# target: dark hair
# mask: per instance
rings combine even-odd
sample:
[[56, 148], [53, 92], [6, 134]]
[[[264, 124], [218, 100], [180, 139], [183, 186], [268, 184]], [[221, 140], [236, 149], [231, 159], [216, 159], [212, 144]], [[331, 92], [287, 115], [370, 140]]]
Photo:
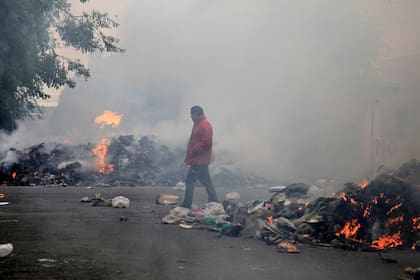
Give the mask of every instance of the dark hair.
[[191, 108], [191, 113], [194, 114], [198, 115], [202, 115], [204, 112], [202, 108], [203, 107], [201, 107], [197, 105], [196, 105], [192, 107]]

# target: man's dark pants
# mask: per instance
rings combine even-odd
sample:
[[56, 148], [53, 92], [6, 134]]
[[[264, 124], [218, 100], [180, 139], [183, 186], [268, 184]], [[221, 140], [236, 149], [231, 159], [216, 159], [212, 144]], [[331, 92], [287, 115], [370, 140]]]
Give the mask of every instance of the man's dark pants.
[[208, 165], [191, 165], [185, 180], [186, 187], [184, 200], [182, 206], [186, 208], [191, 208], [193, 197], [195, 185], [197, 178], [205, 188], [207, 192], [208, 196], [208, 202], [218, 202], [217, 194], [216, 193], [210, 177]]

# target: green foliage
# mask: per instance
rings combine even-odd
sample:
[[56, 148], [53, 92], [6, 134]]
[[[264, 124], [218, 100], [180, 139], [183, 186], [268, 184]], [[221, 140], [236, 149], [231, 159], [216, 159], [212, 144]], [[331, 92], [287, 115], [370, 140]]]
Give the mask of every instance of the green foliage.
[[[124, 50], [118, 47], [118, 39], [104, 34], [102, 30], [118, 27], [118, 23], [110, 19], [107, 14], [96, 11], [74, 15], [70, 13], [70, 5], [67, 0], [16, 0], [10, 1], [0, 1], [0, 129], [10, 132], [17, 128], [16, 120], [33, 116], [40, 116], [41, 112], [37, 103], [39, 99], [47, 99], [51, 97], [43, 91], [45, 86], [57, 89], [66, 85], [72, 88], [76, 85], [71, 76], [89, 78], [89, 71], [79, 60], [67, 58], [56, 54], [61, 42], [67, 47], [71, 47], [83, 53], [102, 52], [123, 52]], [[82, 4], [89, 0], [80, 0]]]

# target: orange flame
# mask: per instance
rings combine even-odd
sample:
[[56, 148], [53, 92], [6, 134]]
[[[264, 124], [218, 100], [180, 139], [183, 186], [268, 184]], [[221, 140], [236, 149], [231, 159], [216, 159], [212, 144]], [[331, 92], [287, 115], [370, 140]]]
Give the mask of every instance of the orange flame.
[[386, 214], [387, 215], [391, 213], [395, 210], [401, 207], [402, 205], [402, 203], [400, 203], [396, 205], [391, 208]]
[[347, 200], [346, 194], [344, 192], [340, 192], [339, 195], [340, 198], [346, 202]]
[[412, 217], [413, 229], [416, 230], [420, 230], [420, 217], [414, 217], [413, 219]]
[[366, 218], [370, 215], [371, 207], [372, 206], [369, 206], [364, 209], [363, 217]]
[[111, 164], [107, 164], [105, 159], [108, 149], [109, 141], [110, 143], [109, 139], [104, 138], [99, 145], [92, 150], [92, 152], [97, 158], [97, 163], [96, 161], [97, 169], [100, 173], [108, 174], [114, 171], [114, 166]]
[[267, 219], [269, 223], [273, 223], [273, 216], [271, 215], [267, 217]]
[[15, 179], [17, 175], [17, 172], [15, 171], [13, 171], [11, 175], [12, 179]]
[[118, 114], [108, 110], [105, 110], [103, 114], [96, 117], [95, 119], [95, 123], [100, 124], [100, 127], [101, 129], [105, 127], [105, 125], [110, 125], [115, 128], [116, 127], [119, 125], [121, 120], [123, 116], [122, 114]]
[[370, 182], [366, 179], [364, 179], [359, 185], [360, 188], [363, 189], [367, 187], [369, 183]]
[[403, 222], [403, 216], [399, 216], [397, 217], [388, 219], [388, 223], [391, 224], [396, 224], [402, 222]]
[[397, 233], [392, 235], [385, 235], [378, 239], [379, 240], [372, 241], [371, 247], [375, 249], [383, 249], [387, 247], [394, 247], [402, 245], [401, 237], [400, 236], [400, 232]]
[[361, 227], [361, 226], [357, 219], [354, 219], [350, 221], [347, 221], [340, 232], [336, 233], [337, 236], [344, 235], [346, 239], [357, 241], [362, 241], [355, 238], [358, 231]]

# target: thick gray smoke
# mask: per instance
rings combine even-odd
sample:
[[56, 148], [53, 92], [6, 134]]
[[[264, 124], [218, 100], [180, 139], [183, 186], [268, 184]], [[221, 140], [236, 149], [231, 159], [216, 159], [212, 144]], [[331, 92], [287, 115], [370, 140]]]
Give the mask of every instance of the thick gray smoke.
[[[375, 141], [394, 139], [400, 136], [390, 135], [384, 140], [379, 127], [387, 113], [380, 106], [383, 92], [395, 87], [379, 77], [376, 63], [383, 47], [384, 26], [378, 26], [364, 11], [362, 1], [251, 1], [245, 0], [227, 1], [185, 0], [177, 1], [148, 0], [125, 2], [127, 9], [120, 16], [119, 38], [127, 53], [102, 57], [98, 55], [90, 57], [91, 79], [86, 83], [81, 80], [75, 90], [64, 90], [57, 108], [42, 121], [22, 123], [19, 131], [3, 141], [3, 145], [29, 144], [55, 140], [79, 142], [94, 141], [104, 136], [128, 134], [143, 135], [154, 135], [163, 143], [173, 146], [185, 145], [191, 129], [188, 109], [193, 105], [202, 105], [214, 128], [215, 164], [231, 164], [254, 173], [279, 179], [316, 178], [324, 177], [341, 178], [359, 178], [368, 174], [372, 159], [375, 165], [381, 164]], [[124, 115], [119, 127], [100, 129], [93, 120], [105, 110], [110, 110]], [[406, 160], [407, 151], [401, 147], [394, 155], [394, 160]], [[398, 89], [399, 108], [405, 109], [403, 90]], [[406, 149], [415, 157], [416, 140]], [[383, 9], [391, 1], [376, 1]], [[409, 113], [407, 123], [416, 117]], [[395, 126], [406, 125], [397, 119]], [[419, 100], [411, 95], [409, 103]], [[406, 137], [418, 139], [417, 133]]]

